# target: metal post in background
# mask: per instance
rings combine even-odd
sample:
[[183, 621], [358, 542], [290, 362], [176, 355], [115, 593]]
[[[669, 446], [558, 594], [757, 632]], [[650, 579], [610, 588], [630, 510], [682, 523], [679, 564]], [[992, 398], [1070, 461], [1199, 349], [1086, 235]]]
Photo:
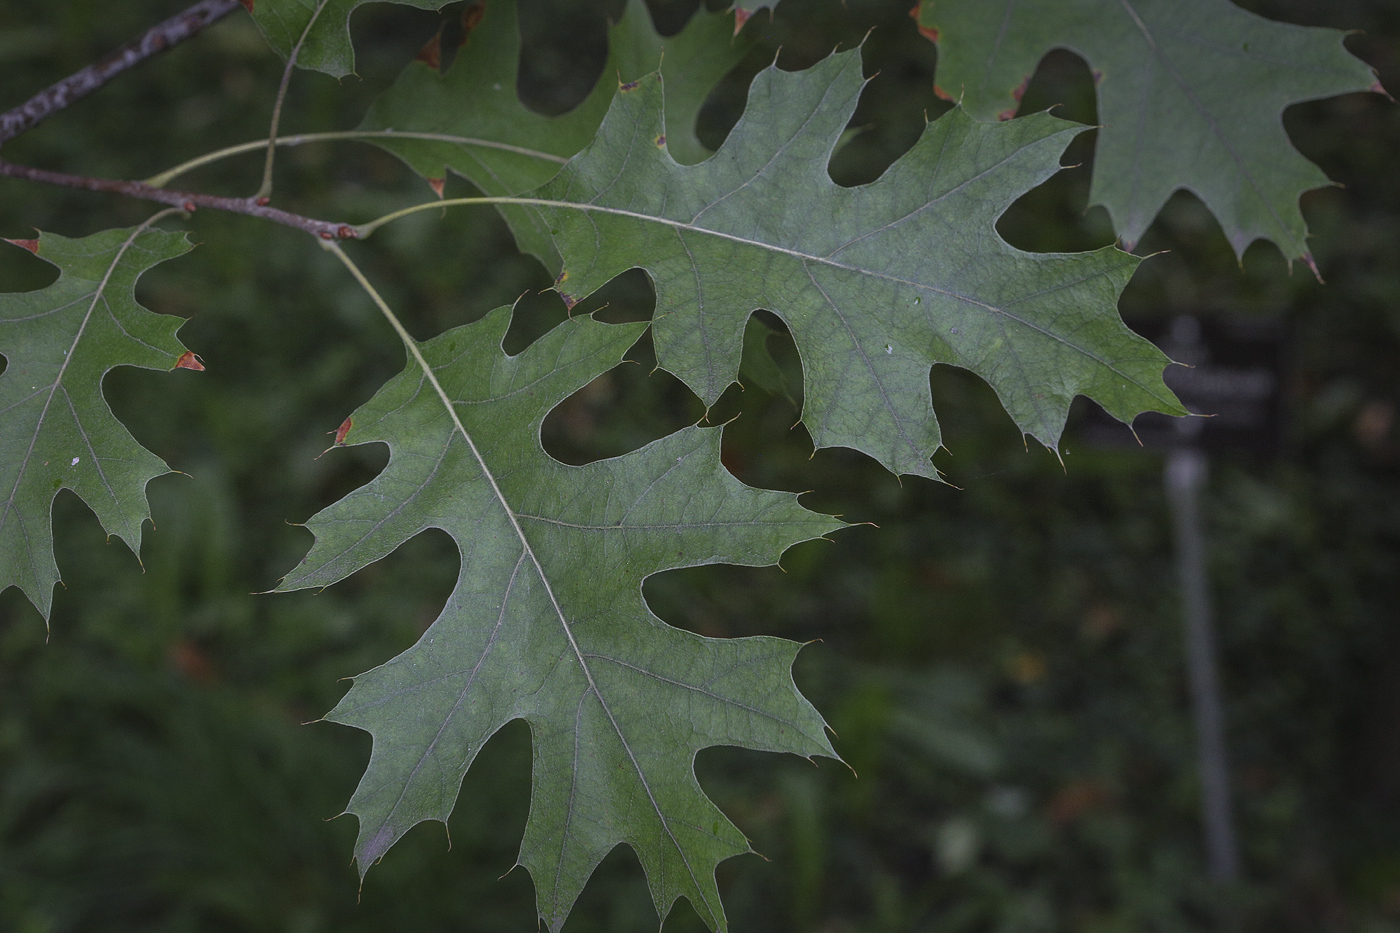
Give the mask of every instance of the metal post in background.
[[1146, 335], [1183, 367], [1169, 367], [1164, 378], [1188, 409], [1211, 417], [1170, 418], [1149, 413], [1136, 419], [1131, 432], [1105, 415], [1092, 413], [1078, 428], [1082, 438], [1102, 446], [1144, 446], [1166, 452], [1165, 481], [1171, 509], [1183, 615], [1187, 685], [1196, 737], [1203, 825], [1209, 877], [1216, 882], [1231, 882], [1240, 876], [1240, 860], [1234, 824], [1224, 714], [1206, 566], [1206, 543], [1200, 502], [1208, 465], [1207, 450], [1256, 458], [1272, 456], [1278, 450], [1282, 419], [1279, 387], [1283, 331], [1276, 320], [1221, 315], [1181, 315], [1146, 328]]
[[1184, 611], [1186, 658], [1191, 702], [1196, 732], [1204, 830], [1210, 879], [1219, 882], [1231, 882], [1239, 876], [1239, 860], [1233, 820], [1228, 763], [1224, 733], [1223, 703], [1217, 670], [1215, 644], [1205, 562], [1205, 544], [1198, 499], [1207, 471], [1206, 455], [1197, 447], [1184, 445], [1169, 451], [1166, 463], [1166, 484], [1171, 504], [1176, 541], [1176, 556]]

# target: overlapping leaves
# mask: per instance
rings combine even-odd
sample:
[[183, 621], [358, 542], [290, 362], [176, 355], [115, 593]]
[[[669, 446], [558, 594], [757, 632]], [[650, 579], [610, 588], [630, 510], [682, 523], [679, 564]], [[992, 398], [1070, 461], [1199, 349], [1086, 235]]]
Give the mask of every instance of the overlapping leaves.
[[701, 792], [692, 768], [699, 749], [720, 743], [810, 755], [833, 755], [820, 717], [795, 689], [790, 670], [798, 645], [774, 638], [710, 639], [669, 627], [648, 610], [640, 586], [650, 573], [712, 563], [771, 565], [786, 547], [840, 527], [839, 521], [801, 509], [793, 495], [739, 484], [719, 463], [719, 429], [688, 428], [621, 457], [576, 467], [557, 462], [540, 447], [539, 428], [549, 409], [617, 363], [642, 327], [571, 319], [512, 358], [499, 349], [510, 317], [502, 308], [473, 325], [454, 329], [420, 346], [424, 366], [414, 363], [353, 415], [341, 439], [347, 443], [385, 443], [392, 453], [383, 474], [311, 519], [316, 545], [280, 589], [328, 585], [377, 560], [428, 527], [447, 531], [462, 554], [459, 580], [441, 615], [411, 650], [362, 676], [327, 718], [368, 730], [375, 738], [369, 767], [348, 808], [361, 821], [356, 854], [362, 872], [418, 821], [448, 818], [465, 771], [488, 738], [513, 718], [528, 721], [534, 740], [531, 810], [519, 859], [535, 881], [541, 917], [557, 931], [597, 863], [620, 842], [636, 850], [662, 917], [678, 897], [687, 897], [710, 927], [725, 926], [713, 871], [720, 860], [749, 850], [744, 837]]
[[147, 270], [190, 249], [185, 235], [140, 227], [109, 230], [76, 240], [50, 234], [24, 244], [62, 272], [49, 287], [29, 293], [0, 294], [0, 352], [8, 363], [0, 379], [0, 589], [17, 585], [47, 618], [59, 572], [54, 557], [50, 513], [53, 500], [61, 489], [72, 489], [93, 509], [105, 530], [139, 552], [143, 523], [150, 516], [144, 488], [151, 479], [170, 471], [158, 457], [139, 445], [111, 411], [102, 393], [102, 379], [119, 364], [166, 371], [192, 359], [174, 336], [183, 319], [143, 309], [135, 300], [135, 282]]
[[1091, 201], [1106, 206], [1123, 241], [1135, 245], [1173, 191], [1184, 189], [1199, 195], [1219, 220], [1237, 255], [1258, 237], [1273, 241], [1289, 258], [1307, 258], [1306, 227], [1297, 202], [1302, 192], [1328, 184], [1326, 176], [1291, 145], [1282, 125], [1281, 112], [1290, 104], [1376, 87], [1373, 71], [1342, 47], [1343, 32], [1271, 22], [1223, 0], [1024, 0], [994, 4], [981, 0], [923, 0], [919, 23], [938, 37], [938, 84], [979, 119], [1008, 118], [1041, 57], [1052, 48], [1067, 48], [1083, 57], [1093, 70], [1098, 92], [1100, 131], [1096, 150]]
[[[353, 72], [354, 54], [349, 29], [351, 13], [371, 0], [252, 0], [244, 5], [250, 7], [254, 19], [271, 46], [285, 59], [296, 53], [298, 67], [320, 71], [335, 77], [343, 77]], [[453, 0], [388, 0], [398, 4], [432, 10], [441, 8]]]
[[[377, 139], [375, 143], [394, 153], [439, 189], [449, 169], [490, 195], [514, 195], [545, 182], [592, 140], [620, 83], [632, 82], [660, 66], [668, 81], [667, 140], [678, 159], [697, 162], [709, 154], [696, 135], [695, 124], [701, 106], [717, 81], [741, 59], [751, 41], [733, 35], [734, 14], [695, 13], [681, 33], [663, 39], [655, 30], [644, 2], [629, 0], [622, 17], [608, 29], [609, 55], [596, 85], [584, 101], [567, 113], [549, 117], [527, 108], [517, 95], [517, 72], [521, 42], [514, 0], [493, 0], [472, 12], [480, 17], [450, 69], [443, 75], [424, 62], [412, 62], [371, 108], [359, 129], [439, 134], [443, 139]], [[558, 258], [535, 215], [510, 207], [503, 208], [522, 249], [538, 256], [557, 273]]]
[[966, 368], [990, 383], [1021, 430], [1048, 445], [1057, 444], [1072, 398], [1084, 393], [1125, 422], [1143, 410], [1182, 411], [1160, 377], [1167, 358], [1121, 324], [1115, 303], [1138, 261], [1113, 247], [1080, 254], [1029, 254], [1002, 241], [994, 223], [1012, 201], [1059, 169], [1058, 156], [1079, 127], [1044, 114], [1010, 123], [977, 123], [957, 108], [930, 125], [915, 146], [875, 183], [846, 189], [831, 182], [826, 165], [863, 88], [858, 51], [833, 56], [804, 73], [767, 69], [754, 80], [747, 110], [718, 153], [696, 166], [681, 166], [669, 157], [662, 123], [662, 79], [654, 75], [618, 95], [594, 142], [530, 197], [565, 263], [557, 285], [568, 301], [586, 295], [629, 267], [648, 271], [658, 295], [654, 332], [658, 361], [711, 404], [737, 376], [746, 319], [757, 308], [783, 317], [801, 352], [805, 378], [804, 420], [818, 446], [846, 446], [864, 451], [897, 473], [935, 475], [929, 459], [942, 442], [928, 384], [931, 365], [942, 363]]

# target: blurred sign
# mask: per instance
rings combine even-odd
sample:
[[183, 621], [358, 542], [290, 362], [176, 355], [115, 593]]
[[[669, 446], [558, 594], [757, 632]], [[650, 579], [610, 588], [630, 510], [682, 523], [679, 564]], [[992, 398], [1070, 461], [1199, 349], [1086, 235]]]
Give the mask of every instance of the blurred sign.
[[1143, 333], [1173, 360], [1186, 365], [1168, 367], [1163, 378], [1189, 411], [1210, 417], [1172, 417], [1150, 412], [1138, 416], [1131, 430], [1094, 405], [1077, 427], [1076, 434], [1089, 443], [1105, 446], [1132, 445], [1164, 450], [1188, 444], [1208, 450], [1241, 450], [1268, 455], [1276, 453], [1281, 441], [1281, 376], [1282, 328], [1276, 321], [1182, 315]]

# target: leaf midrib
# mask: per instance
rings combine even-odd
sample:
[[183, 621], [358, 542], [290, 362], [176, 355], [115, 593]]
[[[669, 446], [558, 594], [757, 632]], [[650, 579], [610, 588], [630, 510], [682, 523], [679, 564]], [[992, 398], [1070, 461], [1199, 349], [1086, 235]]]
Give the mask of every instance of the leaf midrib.
[[[14, 505], [46, 419], [48, 410], [75, 355], [75, 351], [99, 303], [102, 299], [113, 275], [128, 251], [142, 233], [167, 212], [162, 211], [135, 228], [119, 248], [91, 296], [91, 302], [66, 353], [54, 381], [47, 387], [48, 395], [39, 414], [28, 448], [23, 458], [13, 486], [0, 517], [0, 530], [16, 511]], [[39, 580], [38, 568], [34, 565], [35, 553], [29, 547], [31, 571], [37, 584]], [[110, 493], [111, 488], [102, 470], [100, 462], [95, 460], [94, 465]]]
[[682, 221], [602, 205], [537, 198], [509, 197], [461, 199], [478, 204], [512, 204], [577, 210], [587, 213], [603, 213], [666, 226], [682, 231], [707, 235], [759, 249], [786, 255], [805, 263], [815, 263], [843, 271], [875, 278], [935, 294], [980, 308], [990, 313], [1002, 316], [1074, 351], [1122, 377], [1155, 398], [1160, 398], [1151, 388], [1118, 368], [1112, 363], [1031, 321], [998, 307], [955, 291], [815, 255], [709, 228], [692, 225]]
[[703, 896], [703, 887], [690, 864], [686, 851], [675, 836], [642, 768], [594, 678], [585, 654], [577, 642], [542, 564], [524, 532], [517, 515], [504, 494], [485, 459], [459, 417], [455, 406], [414, 341], [409, 344], [409, 349], [451, 416], [455, 427], [465, 441], [517, 535], [524, 553], [533, 565], [554, 610], [564, 633], [588, 684], [588, 688], [581, 700], [591, 691], [608, 718], [637, 774], [662, 827], [686, 866], [696, 890]]
[[[1291, 232], [1259, 185], [1253, 174], [1210, 110], [1199, 97], [1164, 49], [1157, 42], [1155, 36], [1133, 6], [1132, 0], [1119, 0], [1120, 5], [1139, 31], [1155, 57], [1159, 60], [1200, 117], [1204, 120], [1211, 132], [1225, 148], [1240, 174], [1273, 220], [1282, 235], [1281, 239], [1293, 239]], [[1135, 182], [1139, 171], [1135, 164], [1134, 174]]]
[[[459, 416], [456, 408], [415, 340], [357, 267], [333, 240], [322, 246], [337, 255], [385, 314], [451, 417], [455, 429], [463, 438], [517, 535], [520, 545], [537, 573], [588, 685], [588, 690], [581, 695], [580, 703], [591, 691], [608, 718], [634, 768], [663, 829], [686, 867], [695, 890], [701, 898], [705, 898], [704, 888], [690, 863], [688, 854], [675, 836], [642, 768], [611, 710], [598, 687], [583, 651], [576, 640], [543, 566], [525, 534], [515, 511], [501, 489], [489, 466]], [[706, 897], [706, 907], [714, 912]]]

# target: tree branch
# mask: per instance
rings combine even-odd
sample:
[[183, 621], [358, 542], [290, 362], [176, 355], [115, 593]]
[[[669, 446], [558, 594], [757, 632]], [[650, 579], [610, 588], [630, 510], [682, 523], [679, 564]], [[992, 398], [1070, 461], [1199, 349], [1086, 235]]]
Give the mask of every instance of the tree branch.
[[304, 231], [325, 240], [352, 239], [359, 235], [353, 226], [310, 218], [268, 206], [265, 198], [230, 198], [154, 187], [141, 182], [104, 179], [56, 172], [24, 166], [0, 160], [0, 175], [83, 190], [113, 193], [163, 204], [190, 212], [202, 207], [257, 217]]
[[94, 64], [83, 69], [40, 92], [24, 103], [0, 115], [0, 146], [23, 133], [44, 119], [92, 93], [116, 76], [155, 55], [191, 37], [240, 6], [240, 0], [202, 0], [181, 13], [154, 26], [145, 33]]

